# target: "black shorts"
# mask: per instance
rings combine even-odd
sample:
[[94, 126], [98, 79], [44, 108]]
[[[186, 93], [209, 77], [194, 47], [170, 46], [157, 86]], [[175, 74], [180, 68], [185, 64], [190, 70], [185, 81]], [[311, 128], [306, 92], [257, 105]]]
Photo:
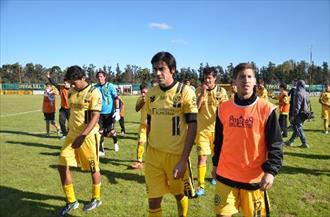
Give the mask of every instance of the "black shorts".
[[54, 121], [55, 119], [55, 112], [53, 113], [44, 113], [44, 117], [45, 119], [43, 120]]
[[101, 129], [107, 133], [108, 133], [112, 130], [114, 129], [115, 119], [111, 117], [114, 115], [112, 113], [110, 114], [100, 114], [99, 122], [100, 128]]

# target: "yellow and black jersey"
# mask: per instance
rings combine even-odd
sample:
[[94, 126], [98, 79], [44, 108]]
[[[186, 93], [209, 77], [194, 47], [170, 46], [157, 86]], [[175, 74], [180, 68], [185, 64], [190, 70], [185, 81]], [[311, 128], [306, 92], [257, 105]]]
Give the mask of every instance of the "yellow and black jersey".
[[257, 88], [257, 96], [260, 98], [266, 100], [264, 101], [268, 101], [268, 92], [266, 88], [264, 87], [259, 87], [261, 88]]
[[326, 91], [325, 91], [323, 92], [322, 92], [319, 99], [320, 103], [322, 103], [322, 109], [327, 110], [329, 110], [330, 108], [330, 92]]
[[[147, 117], [146, 104], [144, 104], [140, 110], [141, 115], [140, 118], [140, 122], [141, 124], [145, 124], [146, 122]], [[137, 100], [136, 105], [140, 104], [141, 100], [142, 100], [142, 96], [140, 96]]]
[[[218, 85], [216, 85], [213, 89], [209, 90], [207, 90], [207, 94], [204, 96], [203, 101], [197, 115], [197, 134], [202, 131], [207, 130], [211, 132], [215, 132], [214, 131], [216, 116], [216, 111], [219, 104], [223, 102], [228, 100], [228, 96], [226, 90]], [[200, 96], [201, 92], [201, 87], [198, 87], [196, 91], [197, 98]]]
[[[69, 119], [69, 134], [72, 135], [80, 134], [84, 129], [89, 122], [91, 118], [91, 111], [101, 111], [102, 105], [102, 96], [100, 91], [96, 88], [89, 85], [82, 90], [78, 91], [72, 88], [69, 93], [70, 118]], [[92, 135], [99, 131], [99, 125], [97, 124], [94, 128], [88, 135]]]
[[149, 90], [146, 97], [146, 106], [147, 114], [150, 118], [149, 125], [150, 123], [150, 131], [148, 135], [148, 145], [158, 150], [169, 153], [176, 154], [181, 154], [184, 147], [187, 134], [187, 127], [188, 129], [187, 121], [192, 121], [188, 119], [191, 117], [196, 121], [197, 110], [196, 97], [194, 91], [190, 88], [180, 83], [176, 82], [166, 90], [162, 90], [160, 86], [156, 86]]

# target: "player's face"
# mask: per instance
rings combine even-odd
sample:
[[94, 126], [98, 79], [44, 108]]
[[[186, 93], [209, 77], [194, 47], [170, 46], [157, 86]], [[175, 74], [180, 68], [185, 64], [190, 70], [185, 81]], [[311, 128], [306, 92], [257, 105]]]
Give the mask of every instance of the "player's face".
[[147, 88], [143, 88], [141, 91], [141, 94], [143, 97], [147, 94], [148, 90]]
[[84, 78], [83, 78], [79, 80], [73, 80], [69, 81], [69, 82], [74, 89], [78, 91], [82, 90], [83, 89], [88, 85]]
[[103, 85], [105, 83], [106, 79], [106, 77], [102, 74], [104, 73], [99, 73], [97, 77], [100, 84]]
[[207, 85], [208, 89], [210, 89], [214, 88], [216, 79], [216, 77], [215, 77], [211, 74], [207, 75], [205, 75], [204, 78], [204, 84]]
[[160, 86], [165, 87], [170, 86], [173, 82], [173, 74], [175, 71], [174, 69], [170, 70], [166, 63], [162, 61], [156, 62], [158, 63], [153, 64], [153, 73], [154, 73], [157, 80], [157, 82]]
[[253, 88], [256, 84], [256, 80], [254, 72], [252, 69], [246, 69], [238, 73], [237, 77], [235, 80], [235, 84], [237, 87], [237, 92], [238, 96], [245, 99], [250, 97], [253, 93]]
[[329, 92], [330, 92], [330, 85], [327, 85], [326, 87], [326, 91]]

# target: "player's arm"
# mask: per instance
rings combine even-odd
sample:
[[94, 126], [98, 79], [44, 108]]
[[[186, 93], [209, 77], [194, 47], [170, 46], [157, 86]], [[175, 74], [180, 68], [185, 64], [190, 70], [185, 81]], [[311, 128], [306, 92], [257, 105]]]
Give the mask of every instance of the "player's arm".
[[139, 112], [144, 105], [145, 103], [145, 96], [143, 96], [140, 98], [141, 99], [137, 101], [135, 108], [136, 112]]
[[196, 91], [197, 93], [197, 106], [198, 110], [200, 109], [204, 101], [204, 97], [205, 97], [207, 93], [206, 94], [207, 87], [204, 83], [200, 88], [200, 89]]
[[180, 159], [178, 163], [174, 169], [174, 179], [183, 178], [186, 168], [188, 160], [194, 141], [196, 135], [197, 123], [197, 114], [195, 113], [189, 113], [184, 115], [188, 126], [187, 136], [186, 136], [184, 148]]
[[267, 160], [263, 163], [262, 168], [265, 173], [260, 184], [262, 190], [267, 190], [271, 188], [274, 180], [275, 175], [277, 175], [282, 165], [283, 155], [283, 141], [280, 128], [275, 110], [273, 110], [268, 119], [266, 125], [265, 133], [267, 150]]
[[60, 90], [60, 85], [56, 82], [54, 82], [56, 81], [52, 79], [49, 72], [47, 72], [46, 77], [47, 77], [49, 82], [58, 89], [59, 92]]
[[213, 168], [212, 174], [213, 178], [216, 178], [216, 169], [218, 165], [219, 160], [223, 142], [223, 127], [217, 112], [216, 116], [215, 131], [214, 149], [214, 153], [212, 158]]
[[82, 144], [84, 141], [86, 137], [94, 128], [98, 122], [100, 116], [100, 112], [95, 110], [91, 111], [88, 112], [91, 112], [91, 117], [90, 121], [89, 121], [84, 129], [80, 135], [76, 137], [76, 138], [72, 144], [72, 148], [79, 148]]

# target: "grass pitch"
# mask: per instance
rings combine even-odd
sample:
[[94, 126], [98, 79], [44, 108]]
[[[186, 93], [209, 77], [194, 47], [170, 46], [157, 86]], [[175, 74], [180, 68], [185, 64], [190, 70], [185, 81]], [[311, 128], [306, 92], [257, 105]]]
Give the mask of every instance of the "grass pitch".
[[[65, 200], [56, 166], [62, 142], [54, 130], [50, 138], [45, 137], [45, 125], [41, 109], [43, 96], [28, 96], [2, 95], [0, 99], [0, 216], [9, 217], [40, 217], [55, 216], [60, 208], [65, 204]], [[272, 216], [287, 217], [323, 217], [330, 216], [330, 134], [324, 136], [320, 111], [320, 105], [317, 98], [312, 98], [313, 111], [317, 114], [315, 119], [305, 123], [305, 133], [311, 149], [302, 149], [295, 147], [284, 147], [284, 165], [273, 186], [269, 193], [271, 202]], [[106, 138], [106, 156], [100, 159], [101, 163], [102, 183], [101, 194], [103, 205], [89, 213], [82, 212], [82, 204], [90, 200], [91, 194], [91, 178], [89, 172], [82, 172], [78, 169], [73, 169], [73, 179], [77, 199], [81, 202], [81, 206], [67, 216], [90, 216], [97, 217], [102, 216], [127, 217], [134, 216], [138, 217], [147, 216], [147, 200], [145, 190], [144, 172], [139, 170], [129, 170], [128, 166], [133, 162], [136, 156], [137, 131], [139, 124], [139, 115], [134, 109], [136, 97], [132, 96], [122, 97], [126, 105], [126, 114], [125, 118], [127, 133], [124, 137], [119, 136], [120, 151], [116, 154], [113, 149], [113, 142], [111, 138]], [[207, 176], [206, 195], [198, 199], [190, 200], [189, 216], [198, 217], [215, 216], [213, 212], [213, 204], [214, 186], [210, 186], [210, 176], [211, 162], [209, 158]], [[162, 200], [163, 216], [177, 216], [176, 202], [172, 196], [168, 195]], [[194, 146], [191, 156], [194, 174], [196, 178], [196, 150]], [[293, 144], [296, 146], [300, 145], [299, 139]], [[59, 109], [59, 98], [57, 98], [57, 104]], [[58, 111], [55, 117], [58, 121]], [[117, 123], [116, 128], [120, 131]]]

